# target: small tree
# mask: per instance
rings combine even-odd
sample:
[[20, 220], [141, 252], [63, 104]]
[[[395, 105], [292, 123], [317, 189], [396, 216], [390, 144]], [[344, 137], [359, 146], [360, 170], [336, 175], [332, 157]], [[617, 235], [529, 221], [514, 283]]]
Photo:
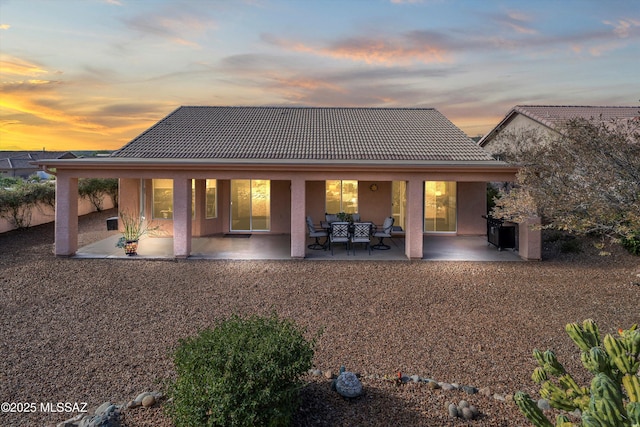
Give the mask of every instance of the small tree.
[[544, 219], [548, 227], [580, 234], [596, 233], [619, 239], [633, 239], [640, 233], [640, 123], [636, 120], [616, 120], [612, 121], [573, 119], [564, 124], [557, 136], [550, 136], [539, 132], [529, 131], [507, 134], [493, 146], [492, 150], [496, 156], [521, 166], [514, 188], [509, 191], [502, 191], [493, 215], [500, 218], [519, 220], [534, 213]]

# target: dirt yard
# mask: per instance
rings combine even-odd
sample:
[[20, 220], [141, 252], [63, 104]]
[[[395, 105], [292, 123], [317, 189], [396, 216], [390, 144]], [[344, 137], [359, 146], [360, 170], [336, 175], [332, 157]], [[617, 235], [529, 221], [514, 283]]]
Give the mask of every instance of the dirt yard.
[[[593, 317], [605, 334], [640, 321], [640, 260], [615, 247], [605, 247], [612, 255], [602, 256], [592, 242], [582, 242], [582, 253], [560, 253], [557, 248], [577, 246], [557, 237], [545, 249], [544, 262], [481, 263], [477, 262], [257, 261], [163, 261], [54, 258], [53, 254], [53, 224], [0, 234], [0, 402], [86, 402], [91, 410], [104, 402], [125, 403], [143, 391], [162, 390], [162, 382], [174, 374], [169, 354], [180, 338], [188, 336], [231, 314], [269, 314], [273, 310], [307, 328], [310, 337], [322, 329], [315, 353], [315, 368], [337, 372], [341, 365], [361, 374], [365, 394], [349, 402], [330, 390], [330, 380], [307, 375], [296, 426], [508, 426], [529, 425], [508, 397], [519, 389], [536, 395], [530, 376], [535, 364], [531, 354], [534, 347], [554, 350], [563, 364], [584, 384], [591, 378], [580, 365], [578, 352], [564, 332], [565, 324]], [[51, 426], [75, 414], [37, 411], [33, 413], [0, 412], [1, 426]], [[425, 383], [398, 385], [382, 378], [399, 372], [482, 389], [490, 395], [430, 389]], [[123, 424], [129, 427], [172, 425], [159, 407], [124, 411]], [[101, 239], [106, 234], [105, 219], [114, 213], [109, 211], [80, 218], [81, 245]], [[450, 418], [446, 404], [464, 399], [477, 406], [481, 415], [476, 422]], [[508, 400], [495, 400], [493, 393]]]

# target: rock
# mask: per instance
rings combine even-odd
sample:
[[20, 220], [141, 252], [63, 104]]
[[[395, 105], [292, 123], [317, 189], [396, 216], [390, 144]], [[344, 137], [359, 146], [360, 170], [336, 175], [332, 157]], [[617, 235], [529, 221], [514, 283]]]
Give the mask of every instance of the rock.
[[506, 400], [504, 396], [501, 395], [496, 393], [496, 394], [493, 395], [493, 399], [495, 400], [504, 402]]
[[478, 394], [479, 393], [484, 396], [490, 397], [492, 394], [492, 392], [490, 388], [488, 387], [483, 387], [478, 390]]
[[451, 385], [455, 388], [453, 389], [458, 389], [460, 388], [459, 384], [455, 383], [451, 383]]
[[154, 405], [156, 401], [155, 397], [151, 394], [149, 394], [143, 398], [141, 403], [143, 407], [150, 407]]
[[95, 415], [100, 415], [107, 414], [112, 411], [107, 411], [113, 406], [114, 406], [111, 402], [107, 401], [100, 405], [95, 411]]
[[454, 390], [456, 388], [451, 384], [442, 382], [438, 384], [440, 385], [440, 386], [443, 390], [448, 391]]
[[338, 377], [335, 383], [336, 391], [344, 397], [349, 398], [354, 398], [360, 396], [362, 393], [362, 385], [360, 381], [357, 377], [353, 372], [342, 372]]
[[462, 417], [466, 420], [470, 420], [474, 419], [474, 417], [473, 413], [469, 407], [465, 407], [463, 408], [462, 409]]
[[137, 402], [134, 400], [127, 402], [126, 408], [129, 409], [135, 408], [141, 406], [141, 402]]
[[478, 389], [472, 386], [462, 386], [462, 389], [468, 394], [476, 394], [478, 391]]
[[435, 390], [435, 389], [439, 389], [441, 388], [439, 384], [437, 382], [433, 381], [430, 381], [427, 383], [429, 388]]
[[469, 403], [465, 400], [461, 400], [458, 405], [459, 408], [464, 408], [469, 407]]
[[454, 403], [452, 403], [448, 405], [448, 412], [450, 417], [455, 418], [459, 417], [458, 408]]
[[537, 403], [538, 408], [539, 408], [544, 411], [552, 410], [548, 400], [546, 399], [539, 399]]
[[144, 397], [151, 394], [152, 393], [146, 392], [142, 392], [135, 398], [134, 402], [135, 402], [141, 405]]
[[324, 374], [325, 378], [329, 379], [333, 379], [334, 377], [334, 375], [332, 371], [330, 370], [328, 370], [324, 372]]
[[409, 378], [415, 383], [420, 382], [420, 377], [417, 375], [413, 375]]
[[470, 405], [469, 408], [473, 414], [475, 419], [479, 414], [479, 411], [476, 406], [472, 405]]
[[75, 427], [77, 426], [79, 421], [80, 421], [84, 418], [86, 414], [82, 413], [71, 418], [59, 423], [54, 426], [59, 427]]
[[312, 371], [312, 375], [315, 376], [320, 376], [322, 375], [322, 371], [318, 369], [316, 369]]

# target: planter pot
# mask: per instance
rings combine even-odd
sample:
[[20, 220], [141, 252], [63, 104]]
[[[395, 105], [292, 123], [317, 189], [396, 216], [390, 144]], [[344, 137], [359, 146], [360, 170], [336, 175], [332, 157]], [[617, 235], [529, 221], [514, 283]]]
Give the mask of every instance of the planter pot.
[[138, 240], [133, 240], [135, 241], [126, 241], [124, 246], [124, 250], [126, 255], [131, 256], [137, 255]]

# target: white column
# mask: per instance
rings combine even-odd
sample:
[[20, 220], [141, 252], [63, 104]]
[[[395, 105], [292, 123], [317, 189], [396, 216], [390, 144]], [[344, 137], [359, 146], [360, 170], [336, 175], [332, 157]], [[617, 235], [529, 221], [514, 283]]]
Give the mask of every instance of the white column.
[[306, 226], [305, 221], [306, 209], [305, 180], [301, 178], [296, 178], [291, 180], [291, 258], [304, 258], [306, 254]]
[[56, 179], [55, 229], [55, 256], [71, 256], [76, 253], [78, 245], [78, 178], [74, 178], [59, 170]]
[[189, 256], [191, 251], [192, 219], [192, 214], [191, 203], [192, 199], [191, 195], [192, 189], [191, 179], [177, 178], [173, 180], [173, 234], [174, 257], [179, 258], [185, 258]]
[[424, 185], [421, 177], [412, 177], [407, 183], [406, 189], [407, 205], [406, 225], [407, 229], [405, 233], [405, 254], [410, 259], [423, 259], [423, 226], [424, 222], [423, 213], [423, 203]]

